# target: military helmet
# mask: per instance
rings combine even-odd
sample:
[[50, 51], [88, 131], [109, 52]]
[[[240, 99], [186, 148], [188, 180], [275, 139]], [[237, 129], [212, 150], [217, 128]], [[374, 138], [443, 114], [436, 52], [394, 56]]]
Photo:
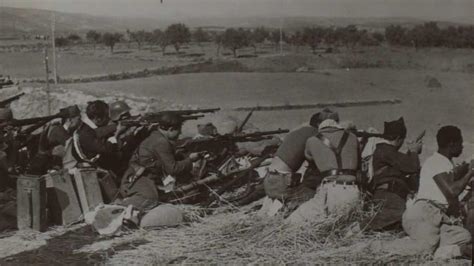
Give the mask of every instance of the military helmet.
[[124, 101], [118, 101], [111, 103], [109, 106], [109, 111], [110, 117], [112, 121], [118, 121], [122, 115], [127, 114], [131, 109], [128, 104]]
[[11, 109], [9, 108], [0, 108], [0, 121], [9, 121], [13, 119], [13, 114]]

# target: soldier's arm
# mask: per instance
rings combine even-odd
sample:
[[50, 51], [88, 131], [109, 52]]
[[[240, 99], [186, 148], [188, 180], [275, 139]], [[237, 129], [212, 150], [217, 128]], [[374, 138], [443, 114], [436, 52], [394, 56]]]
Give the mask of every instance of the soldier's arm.
[[174, 150], [170, 143], [166, 141], [162, 140], [155, 143], [154, 151], [159, 159], [161, 160], [163, 168], [167, 174], [174, 176], [178, 176], [182, 174], [190, 172], [192, 169], [192, 164], [191, 159], [187, 158], [183, 160], [176, 160]]
[[84, 152], [88, 153], [103, 154], [113, 153], [118, 152], [118, 145], [116, 144], [105, 141], [103, 141], [93, 134], [88, 132], [85, 132], [79, 136], [79, 140]]

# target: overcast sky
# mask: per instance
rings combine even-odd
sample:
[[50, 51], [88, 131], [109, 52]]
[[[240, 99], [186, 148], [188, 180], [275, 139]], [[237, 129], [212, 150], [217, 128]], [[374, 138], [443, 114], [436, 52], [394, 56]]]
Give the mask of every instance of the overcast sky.
[[69, 12], [111, 16], [180, 18], [185, 17], [222, 17], [269, 16], [317, 16], [340, 17], [414, 17], [439, 20], [454, 20], [472, 17], [474, 13], [474, 0], [163, 0], [164, 4], [160, 4], [160, 0], [0, 0], [0, 6], [37, 8]]

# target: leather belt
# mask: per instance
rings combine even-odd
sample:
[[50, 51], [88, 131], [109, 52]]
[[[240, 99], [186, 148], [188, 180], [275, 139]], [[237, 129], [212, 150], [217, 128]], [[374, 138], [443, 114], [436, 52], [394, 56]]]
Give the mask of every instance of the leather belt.
[[356, 181], [342, 181], [334, 179], [335, 180], [323, 180], [322, 184], [333, 183], [343, 185], [356, 185]]
[[346, 175], [355, 176], [357, 175], [357, 171], [352, 169], [332, 169], [330, 170], [322, 171], [321, 173], [321, 177], [324, 178], [329, 176]]

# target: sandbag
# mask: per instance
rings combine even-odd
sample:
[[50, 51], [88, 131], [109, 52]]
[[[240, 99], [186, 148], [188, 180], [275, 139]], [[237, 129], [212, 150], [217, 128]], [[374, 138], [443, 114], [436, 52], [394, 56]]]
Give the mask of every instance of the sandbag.
[[184, 215], [183, 211], [169, 204], [164, 204], [166, 205], [161, 205], [156, 207], [143, 216], [140, 223], [140, 227], [145, 228], [152, 228], [161, 227], [176, 226], [184, 222]]
[[99, 205], [93, 211], [86, 213], [85, 218], [85, 223], [92, 225], [95, 230], [101, 235], [111, 236], [115, 235], [119, 235], [123, 228], [123, 226], [136, 225], [138, 224], [138, 216], [139, 212], [134, 209], [132, 205], [126, 207], [118, 205]]

